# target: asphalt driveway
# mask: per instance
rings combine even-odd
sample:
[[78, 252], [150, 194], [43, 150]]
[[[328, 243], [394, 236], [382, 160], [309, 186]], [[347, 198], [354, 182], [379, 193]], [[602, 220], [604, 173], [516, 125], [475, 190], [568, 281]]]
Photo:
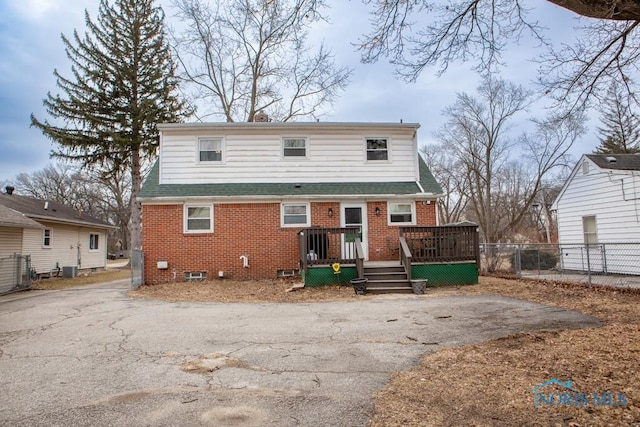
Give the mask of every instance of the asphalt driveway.
[[0, 424], [21, 426], [196, 425], [211, 426], [364, 426], [373, 409], [372, 394], [386, 383], [393, 372], [411, 368], [423, 354], [448, 346], [479, 342], [519, 332], [599, 325], [598, 320], [575, 312], [496, 296], [437, 298], [411, 296], [384, 296], [358, 301], [305, 304], [253, 304], [175, 303], [128, 299], [126, 281], [89, 288], [48, 292], [27, 298], [0, 298]]

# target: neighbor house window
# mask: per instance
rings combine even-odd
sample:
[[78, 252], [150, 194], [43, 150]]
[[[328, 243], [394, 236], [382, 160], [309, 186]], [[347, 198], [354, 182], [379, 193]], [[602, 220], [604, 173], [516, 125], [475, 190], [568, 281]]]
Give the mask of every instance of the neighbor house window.
[[187, 233], [194, 233], [213, 232], [213, 208], [211, 205], [197, 206], [185, 206], [184, 211], [185, 220], [184, 227], [184, 231]]
[[596, 216], [586, 216], [582, 218], [583, 222], [583, 227], [584, 241], [585, 245], [594, 245], [598, 242], [597, 238], [596, 221]]
[[414, 224], [414, 203], [410, 202], [399, 202], [395, 203], [389, 203], [388, 206], [389, 220], [389, 224], [393, 225], [410, 224]]
[[283, 203], [281, 206], [281, 225], [285, 227], [306, 226], [310, 225], [309, 205], [302, 203]]
[[388, 160], [388, 140], [385, 138], [375, 139], [377, 138], [367, 138], [366, 141], [367, 156], [367, 160], [373, 161], [380, 160]]
[[51, 247], [52, 243], [52, 230], [50, 229], [44, 229], [43, 232], [43, 241], [42, 243], [43, 247], [47, 248]]
[[287, 158], [290, 157], [306, 157], [306, 138], [283, 138], [283, 157]]
[[89, 250], [93, 250], [97, 251], [99, 248], [99, 234], [90, 233], [89, 238]]
[[587, 161], [585, 160], [582, 164], [582, 171], [584, 175], [587, 175], [589, 172], [589, 165]]
[[199, 160], [201, 162], [221, 162], [222, 160], [223, 142], [221, 138], [201, 138], [198, 140]]

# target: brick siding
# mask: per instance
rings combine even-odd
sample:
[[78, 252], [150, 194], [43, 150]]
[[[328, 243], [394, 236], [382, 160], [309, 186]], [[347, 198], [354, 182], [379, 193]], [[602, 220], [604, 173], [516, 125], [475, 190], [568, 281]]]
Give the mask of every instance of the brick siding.
[[[150, 284], [174, 281], [182, 281], [186, 271], [205, 271], [209, 278], [215, 278], [221, 270], [225, 277], [236, 279], [254, 279], [275, 278], [278, 269], [297, 269], [299, 256], [297, 233], [301, 227], [283, 228], [280, 224], [280, 203], [245, 203], [241, 204], [214, 204], [214, 233], [188, 234], [183, 233], [183, 205], [143, 205], [143, 249], [145, 256], [145, 281]], [[398, 226], [387, 226], [387, 201], [373, 201], [367, 203], [369, 251], [370, 260], [389, 260], [398, 259]], [[311, 206], [311, 226], [328, 227], [340, 227], [340, 202], [313, 202]], [[424, 205], [420, 202], [416, 202], [417, 225], [435, 225], [435, 203]], [[157, 267], [157, 261], [168, 261], [168, 269], [160, 271]], [[243, 268], [242, 255], [249, 256], [249, 268]], [[380, 216], [375, 215], [375, 207], [380, 207]], [[328, 215], [329, 208], [333, 210], [333, 216]]]

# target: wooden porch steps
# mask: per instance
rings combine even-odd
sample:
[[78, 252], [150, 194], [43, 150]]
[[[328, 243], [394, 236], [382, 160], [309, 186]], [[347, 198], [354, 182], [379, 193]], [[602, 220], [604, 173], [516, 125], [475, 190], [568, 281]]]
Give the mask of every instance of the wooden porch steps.
[[410, 281], [408, 279], [404, 267], [399, 265], [393, 266], [367, 266], [365, 263], [364, 272], [364, 277], [368, 279], [367, 284], [366, 292], [378, 294], [385, 293], [413, 293]]

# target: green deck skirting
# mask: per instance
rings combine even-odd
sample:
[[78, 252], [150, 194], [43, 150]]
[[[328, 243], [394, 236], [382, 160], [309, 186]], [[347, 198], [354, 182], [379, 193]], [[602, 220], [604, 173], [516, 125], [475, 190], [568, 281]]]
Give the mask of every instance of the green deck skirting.
[[312, 287], [340, 284], [349, 285], [350, 280], [357, 276], [356, 267], [342, 267], [340, 274], [334, 274], [334, 270], [330, 267], [310, 267], [307, 273], [302, 273], [305, 286]]
[[479, 274], [475, 263], [455, 263], [451, 264], [438, 264], [412, 265], [412, 279], [427, 279], [427, 286], [461, 285], [472, 284], [477, 284]]
[[[412, 279], [427, 279], [427, 286], [437, 286], [456, 285], [477, 284], [479, 274], [474, 262], [468, 263], [453, 263], [449, 264], [445, 263], [418, 265], [412, 265]], [[323, 266], [321, 267], [309, 267], [308, 272], [302, 274], [305, 286], [312, 287], [340, 284], [349, 285], [350, 280], [357, 276], [356, 267], [342, 267], [339, 275], [335, 274], [330, 266]]]

